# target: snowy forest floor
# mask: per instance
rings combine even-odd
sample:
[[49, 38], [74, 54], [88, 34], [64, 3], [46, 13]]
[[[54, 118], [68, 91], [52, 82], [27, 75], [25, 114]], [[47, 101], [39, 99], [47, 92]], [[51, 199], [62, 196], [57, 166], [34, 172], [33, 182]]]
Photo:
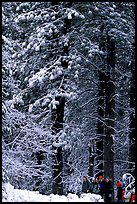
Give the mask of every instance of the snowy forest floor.
[[11, 184], [7, 183], [3, 185], [3, 189], [4, 189], [2, 193], [2, 202], [104, 202], [100, 195], [93, 194], [89, 193], [85, 194], [81, 194], [79, 198], [76, 194], [69, 193], [67, 196], [63, 195], [56, 195], [52, 194], [48, 195], [43, 195], [41, 194], [37, 191], [31, 191], [18, 189], [14, 189], [14, 188]]

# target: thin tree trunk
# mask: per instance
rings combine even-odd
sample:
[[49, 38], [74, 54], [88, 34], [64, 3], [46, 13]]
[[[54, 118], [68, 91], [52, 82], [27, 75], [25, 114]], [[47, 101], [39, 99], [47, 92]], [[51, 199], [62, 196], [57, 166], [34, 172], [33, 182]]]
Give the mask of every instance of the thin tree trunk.
[[[53, 153], [54, 151], [53, 158], [53, 182], [52, 191], [55, 195], [56, 194], [62, 195], [63, 193], [62, 173], [63, 166], [62, 163], [62, 148], [61, 146], [57, 147], [53, 146]], [[57, 109], [52, 109], [52, 119], [53, 123], [52, 130], [53, 135], [55, 135], [63, 129], [64, 110], [65, 103], [65, 99], [62, 97], [56, 97], [55, 100], [59, 102], [59, 103], [56, 108]], [[58, 137], [57, 140], [56, 142], [58, 142]]]
[[[35, 155], [37, 159], [37, 163], [38, 167], [35, 168], [41, 171], [43, 170], [43, 168], [38, 166], [42, 164], [42, 160], [43, 162], [45, 158], [44, 157], [44, 152], [41, 150], [40, 150], [36, 152]], [[39, 193], [44, 193], [44, 189], [39, 189], [39, 187], [42, 181], [41, 175], [37, 176], [34, 177], [36, 181], [34, 190], [37, 191], [41, 192]]]
[[[98, 105], [98, 116], [97, 131], [96, 148], [96, 157], [95, 159], [97, 163], [96, 174], [97, 177], [104, 174], [103, 167], [104, 169], [103, 160], [103, 146], [104, 128], [104, 106], [105, 100], [104, 102], [105, 96], [105, 74], [104, 70], [105, 64], [104, 57], [103, 55], [102, 60], [103, 64], [101, 66], [99, 72], [98, 70], [99, 82], [99, 87], [100, 87], [98, 95], [99, 96]], [[104, 26], [102, 23], [102, 27], [100, 29], [101, 33], [100, 44], [100, 50], [104, 51], [105, 49], [105, 39], [103, 35]]]
[[115, 118], [115, 101], [114, 97], [115, 93], [115, 53], [115, 43], [111, 40], [109, 36], [107, 36], [107, 68], [105, 84], [105, 88], [106, 100], [105, 99], [106, 104], [105, 111], [105, 128], [104, 147], [104, 174], [105, 178], [107, 176], [114, 181], [114, 161], [113, 142], [113, 136], [115, 132], [114, 129], [115, 122], [114, 124]]
[[91, 140], [88, 145], [89, 151], [89, 160], [88, 175], [91, 177], [95, 176], [94, 175], [94, 161], [95, 155], [95, 151], [94, 147], [95, 149], [95, 144], [94, 140]]
[[130, 95], [130, 107], [131, 111], [130, 118], [130, 125], [129, 142], [129, 161], [134, 163], [130, 163], [129, 166], [129, 170], [131, 174], [135, 177], [135, 45], [133, 44], [132, 60], [131, 63], [131, 72], [132, 76], [131, 78]]
[[97, 131], [96, 148], [96, 161], [98, 165], [96, 171], [97, 172], [96, 175], [97, 177], [101, 175], [103, 176], [103, 146], [104, 129], [104, 97], [105, 99], [104, 94], [104, 87], [105, 73], [101, 71], [99, 71], [99, 75], [100, 87], [99, 94], [98, 94], [100, 98], [99, 97], [98, 104], [98, 120], [99, 118], [97, 125]]

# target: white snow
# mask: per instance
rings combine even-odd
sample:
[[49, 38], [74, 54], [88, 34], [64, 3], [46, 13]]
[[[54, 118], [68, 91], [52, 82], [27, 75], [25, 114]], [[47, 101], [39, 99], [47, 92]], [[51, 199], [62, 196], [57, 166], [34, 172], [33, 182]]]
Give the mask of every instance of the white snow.
[[31, 191], [27, 190], [15, 189], [14, 188], [10, 183], [5, 183], [4, 185], [3, 183], [3, 187], [6, 190], [2, 191], [2, 202], [104, 202], [100, 195], [91, 194], [91, 193], [84, 194], [84, 193], [79, 197], [75, 194], [69, 193], [67, 196], [63, 195], [53, 194], [47, 195], [43, 195], [41, 194], [37, 191]]
[[53, 142], [53, 146], [56, 147], [58, 147], [66, 145], [68, 143], [65, 141], [61, 142]]
[[32, 112], [33, 106], [33, 104], [31, 104], [30, 103], [28, 112]]
[[54, 75], [52, 74], [51, 73], [50, 80], [53, 80], [54, 79]]

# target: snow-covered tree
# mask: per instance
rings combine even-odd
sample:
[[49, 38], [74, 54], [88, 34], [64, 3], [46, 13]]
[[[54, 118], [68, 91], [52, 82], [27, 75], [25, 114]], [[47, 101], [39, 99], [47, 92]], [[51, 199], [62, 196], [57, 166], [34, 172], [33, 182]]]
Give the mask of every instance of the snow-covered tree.
[[[130, 121], [134, 122], [134, 91], [132, 81], [134, 74], [132, 61], [134, 61], [132, 45], [133, 45], [135, 36], [134, 25], [134, 2], [17, 2], [3, 2], [2, 5], [3, 46], [2, 51], [3, 59], [3, 93], [3, 167], [8, 169], [9, 178], [12, 184], [14, 183], [17, 188], [29, 188], [29, 190], [38, 190], [45, 194], [52, 192], [61, 194], [69, 191], [80, 192], [82, 182], [81, 177], [83, 174], [96, 175], [104, 174], [113, 178], [113, 174], [108, 174], [104, 159], [111, 150], [115, 156], [111, 166], [115, 179], [119, 179], [129, 168], [134, 170], [133, 166], [128, 167], [129, 161], [129, 156], [132, 152], [131, 143], [133, 143], [134, 133], [134, 127]], [[106, 139], [111, 140], [111, 145], [106, 148], [105, 143]], [[113, 50], [109, 49], [113, 43]], [[57, 166], [57, 174], [54, 172]], [[94, 151], [90, 154], [92, 147]], [[59, 180], [54, 179], [57, 176]]]

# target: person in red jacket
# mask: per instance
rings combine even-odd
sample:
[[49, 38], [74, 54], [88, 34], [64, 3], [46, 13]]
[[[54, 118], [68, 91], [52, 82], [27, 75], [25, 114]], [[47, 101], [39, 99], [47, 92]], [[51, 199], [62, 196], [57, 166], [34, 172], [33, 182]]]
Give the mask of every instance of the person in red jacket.
[[130, 202], [135, 202], [135, 196], [136, 198], [135, 193], [135, 188], [133, 188], [131, 192], [131, 197]]
[[106, 182], [102, 175], [101, 174], [98, 178], [98, 182], [100, 186], [100, 192], [99, 193], [104, 200], [105, 188], [105, 184]]
[[123, 192], [123, 189], [122, 189], [120, 181], [119, 181], [116, 183], [117, 189], [116, 202], [123, 202], [122, 196]]

